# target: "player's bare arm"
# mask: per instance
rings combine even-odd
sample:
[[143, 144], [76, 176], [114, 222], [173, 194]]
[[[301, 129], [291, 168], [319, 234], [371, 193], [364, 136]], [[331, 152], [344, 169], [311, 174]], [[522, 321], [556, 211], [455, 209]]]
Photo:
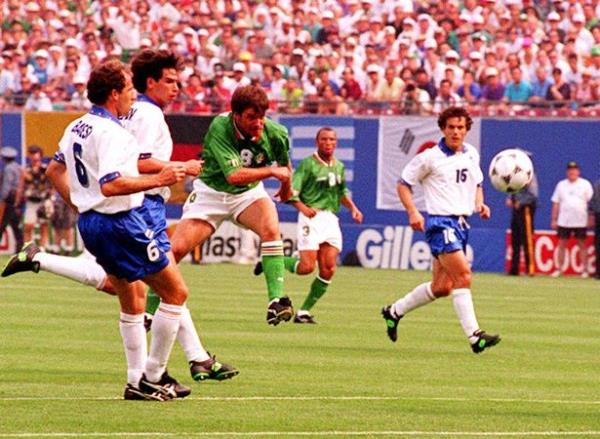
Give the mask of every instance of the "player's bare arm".
[[301, 201], [294, 201], [290, 203], [292, 205], [299, 211], [304, 215], [309, 218], [313, 218], [317, 213], [317, 210], [313, 208], [306, 205], [306, 204]]
[[189, 160], [184, 162], [180, 161], [165, 161], [151, 157], [152, 158], [138, 160], [138, 169], [141, 174], [150, 174], [159, 173], [162, 169], [170, 164], [173, 165], [183, 166], [185, 169], [186, 175], [193, 176], [197, 176], [202, 172], [203, 160]]
[[185, 170], [183, 166], [179, 165], [167, 165], [157, 174], [142, 175], [138, 177], [126, 177], [122, 176], [101, 186], [102, 194], [107, 197], [111, 196], [124, 195], [140, 192], [158, 187], [169, 186], [182, 180], [185, 176]]
[[228, 176], [227, 177], [227, 182], [233, 185], [242, 186], [272, 177], [278, 179], [282, 184], [291, 182], [291, 169], [287, 166], [272, 166], [274, 167], [252, 168], [241, 168]]
[[479, 213], [482, 219], [489, 219], [491, 215], [491, 211], [489, 207], [484, 202], [483, 188], [480, 186], [478, 186], [476, 192], [475, 210]]
[[291, 163], [288, 163], [287, 167], [290, 173], [290, 178], [286, 181], [281, 181], [280, 179], [281, 184], [279, 190], [275, 193], [275, 197], [279, 199], [281, 202], [285, 202], [289, 200], [293, 196], [292, 179], [291, 177], [293, 172], [291, 165]]
[[418, 210], [415, 205], [413, 199], [412, 190], [406, 184], [400, 183], [397, 186], [397, 192], [399, 196], [400, 200], [402, 204], [405, 208], [409, 216], [409, 223], [412, 229], [416, 231], [424, 231], [424, 226], [425, 222], [424, 218]]
[[69, 180], [66, 166], [54, 160], [50, 162], [50, 163], [46, 171], [46, 175], [49, 180], [59, 194], [63, 199], [72, 209], [76, 211], [76, 207], [72, 203], [70, 197]]
[[349, 196], [345, 195], [340, 200], [341, 204], [345, 206], [348, 210], [350, 210], [353, 220], [357, 223], [362, 223], [364, 217], [362, 213], [358, 208], [353, 201]]

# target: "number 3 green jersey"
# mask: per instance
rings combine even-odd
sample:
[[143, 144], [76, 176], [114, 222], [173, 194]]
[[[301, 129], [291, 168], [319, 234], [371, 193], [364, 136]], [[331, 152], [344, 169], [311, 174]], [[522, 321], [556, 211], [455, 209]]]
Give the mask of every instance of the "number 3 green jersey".
[[346, 188], [345, 173], [345, 168], [342, 162], [334, 158], [329, 164], [325, 162], [315, 153], [313, 155], [303, 159], [295, 170], [293, 176], [293, 196], [289, 201], [300, 201], [310, 207], [322, 210], [330, 211], [336, 214], [340, 209], [341, 199], [350, 192]]
[[257, 186], [258, 182], [240, 186], [232, 185], [227, 182], [227, 177], [242, 168], [258, 168], [268, 166], [275, 162], [282, 166], [286, 166], [289, 162], [289, 141], [287, 128], [266, 118], [263, 133], [259, 139], [249, 139], [244, 137], [235, 126], [232, 113], [227, 113], [218, 116], [212, 121], [204, 140], [204, 147], [202, 155], [204, 162], [203, 171], [199, 178], [208, 186], [217, 191], [235, 194], [239, 194]]

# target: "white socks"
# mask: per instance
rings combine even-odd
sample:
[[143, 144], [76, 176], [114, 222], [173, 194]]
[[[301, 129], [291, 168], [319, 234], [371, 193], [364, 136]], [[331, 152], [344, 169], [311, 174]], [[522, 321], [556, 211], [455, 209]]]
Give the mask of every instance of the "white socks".
[[179, 329], [177, 335], [177, 339], [184, 351], [188, 362], [193, 361], [203, 362], [210, 359], [210, 357], [204, 348], [200, 340], [192, 319], [189, 309], [185, 305], [182, 310]]
[[145, 374], [147, 379], [152, 382], [158, 382], [165, 370], [171, 351], [175, 339], [179, 330], [181, 316], [183, 312], [184, 306], [162, 303], [162, 301], [154, 317], [151, 328], [152, 337], [150, 350], [145, 369]]
[[392, 312], [396, 317], [400, 317], [413, 310], [429, 303], [430, 303], [436, 299], [432, 292], [431, 287], [431, 282], [427, 282], [419, 285], [401, 299], [396, 302], [392, 305]]
[[56, 274], [78, 282], [87, 285], [100, 289], [104, 286], [107, 276], [104, 270], [94, 259], [87, 257], [70, 257], [55, 255], [43, 252], [39, 252], [33, 258], [33, 260], [39, 262], [42, 270]]
[[147, 357], [147, 347], [146, 332], [144, 326], [144, 315], [140, 314], [134, 315], [121, 312], [119, 326], [124, 345], [127, 363], [127, 382], [133, 386], [137, 387], [143, 373]]
[[466, 288], [460, 288], [452, 290], [452, 298], [455, 311], [459, 319], [464, 332], [471, 344], [477, 341], [478, 337], [473, 335], [479, 328], [475, 313], [470, 289]]

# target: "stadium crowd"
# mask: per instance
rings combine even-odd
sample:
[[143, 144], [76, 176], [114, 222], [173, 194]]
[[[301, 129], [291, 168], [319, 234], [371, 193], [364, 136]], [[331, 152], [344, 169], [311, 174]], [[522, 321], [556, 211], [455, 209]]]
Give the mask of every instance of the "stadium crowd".
[[53, 0], [21, 1], [11, 0], [3, 2], [0, 45], [0, 107], [42, 111], [88, 109], [85, 84], [91, 68], [105, 58], [116, 57], [126, 61], [140, 49], [162, 47], [177, 51], [185, 58], [180, 97], [170, 111], [218, 112], [226, 109], [232, 93], [239, 84], [259, 83], [268, 91], [274, 110], [290, 113], [305, 112], [328, 114], [436, 114], [449, 105], [463, 104], [476, 114], [520, 113], [531, 115], [546, 111], [561, 115], [596, 115], [600, 78], [600, 2], [596, 0], [432, 0], [428, 1], [394, 0], [114, 0], [79, 1]]

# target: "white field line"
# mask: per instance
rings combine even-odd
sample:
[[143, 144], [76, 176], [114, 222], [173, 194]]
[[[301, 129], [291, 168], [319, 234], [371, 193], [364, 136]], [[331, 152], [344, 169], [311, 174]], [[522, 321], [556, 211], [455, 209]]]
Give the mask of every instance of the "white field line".
[[388, 431], [300, 431], [296, 432], [284, 431], [238, 432], [234, 431], [224, 432], [180, 432], [176, 433], [160, 432], [112, 432], [108, 433], [94, 432], [61, 432], [39, 433], [14, 433], [4, 434], [0, 433], [0, 437], [16, 438], [27, 437], [210, 437], [221, 436], [230, 437], [289, 436], [340, 436], [344, 437], [353, 436], [427, 436], [438, 437], [442, 436], [451, 437], [533, 437], [600, 436], [600, 431], [399, 431], [392, 430]]
[[[184, 401], [227, 402], [278, 401], [434, 401], [457, 402], [480, 402], [503, 403], [520, 403], [570, 405], [600, 405], [600, 400], [577, 400], [543, 399], [499, 398], [471, 398], [449, 397], [421, 397], [399, 396], [243, 396], [237, 397], [234, 396], [230, 397], [188, 397]], [[122, 400], [122, 397], [28, 397], [0, 397], [0, 402], [19, 401], [109, 401]]]

